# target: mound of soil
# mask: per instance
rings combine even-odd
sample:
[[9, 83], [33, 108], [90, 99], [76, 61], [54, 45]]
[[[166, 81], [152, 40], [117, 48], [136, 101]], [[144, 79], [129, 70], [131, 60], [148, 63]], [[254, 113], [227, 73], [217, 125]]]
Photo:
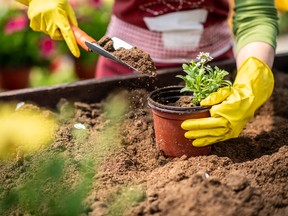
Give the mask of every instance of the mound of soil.
[[115, 50], [113, 44], [113, 40], [107, 36], [103, 36], [98, 42], [98, 44], [115, 57], [121, 61], [125, 63], [137, 71], [141, 73], [149, 76], [154, 77], [157, 75], [156, 71], [156, 67], [150, 55], [137, 47], [133, 47], [130, 49], [126, 49], [122, 47], [119, 48]]
[[[0, 162], [1, 197], [7, 196], [7, 191], [12, 191], [30, 179], [37, 167], [32, 165], [34, 161], [41, 159], [55, 158], [56, 152], [70, 159], [61, 182], [64, 188], [70, 185], [76, 190], [76, 184], [81, 177], [81, 164], [86, 159], [91, 158], [89, 177], [91, 185], [84, 197], [84, 206], [77, 215], [127, 215], [131, 216], [144, 215], [172, 216], [177, 215], [252, 215], [275, 215], [280, 216], [288, 215], [288, 143], [287, 139], [288, 123], [288, 74], [277, 72], [275, 76], [275, 89], [272, 96], [257, 112], [254, 119], [249, 122], [239, 137], [215, 144], [209, 156], [170, 158], [165, 157], [157, 148], [154, 135], [152, 114], [147, 105], [147, 91], [143, 89], [129, 91], [124, 89], [113, 93], [100, 103], [88, 104], [77, 102], [72, 104], [73, 110], [72, 114], [68, 115], [69, 102], [63, 100], [59, 105], [62, 118], [60, 127], [52, 145], [30, 156], [8, 162]], [[49, 212], [49, 205], [38, 204], [41, 208], [34, 212], [22, 206], [18, 203], [5, 207], [7, 214], [41, 214]], [[48, 196], [52, 184], [49, 184], [37, 192], [44, 196]], [[85, 124], [87, 133], [81, 133], [81, 129], [75, 130], [75, 124]], [[59, 200], [67, 200], [62, 197], [58, 200], [55, 195], [53, 205], [49, 202], [54, 208]], [[66, 215], [62, 211], [58, 210], [58, 214]], [[56, 190], [52, 194], [57, 194]]]

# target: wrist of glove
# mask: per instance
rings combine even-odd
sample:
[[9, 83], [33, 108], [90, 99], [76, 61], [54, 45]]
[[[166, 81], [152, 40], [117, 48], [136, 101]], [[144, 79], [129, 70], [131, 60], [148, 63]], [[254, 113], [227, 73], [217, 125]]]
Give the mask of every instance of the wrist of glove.
[[20, 2], [28, 6], [28, 16], [30, 20], [30, 27], [35, 31], [43, 32], [51, 37], [51, 39], [58, 40], [62, 40], [64, 39], [67, 45], [72, 53], [75, 57], [79, 57], [80, 53], [74, 34], [72, 30], [71, 25], [78, 26], [77, 20], [74, 12], [71, 6], [67, 0], [17, 0]]
[[218, 91], [211, 94], [205, 99], [201, 101], [201, 106], [212, 106], [210, 110], [210, 116], [212, 117], [197, 119], [189, 119], [183, 122], [181, 126], [184, 130], [187, 130], [184, 137], [195, 140], [191, 143], [198, 147], [207, 145], [233, 138], [238, 137], [241, 132], [249, 120], [254, 117], [255, 111], [271, 96], [274, 86], [274, 80], [272, 72], [266, 64], [254, 57], [249, 57], [242, 65], [239, 69], [235, 80], [232, 87], [225, 87], [218, 90]]

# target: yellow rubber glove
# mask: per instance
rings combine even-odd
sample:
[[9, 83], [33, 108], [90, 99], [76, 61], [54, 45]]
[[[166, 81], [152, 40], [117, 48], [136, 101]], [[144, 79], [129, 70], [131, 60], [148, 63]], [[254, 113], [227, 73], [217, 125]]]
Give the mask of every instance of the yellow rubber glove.
[[24, 4], [28, 5], [28, 16], [30, 20], [30, 27], [35, 31], [39, 31], [49, 35], [52, 39], [57, 40], [62, 40], [64, 39], [67, 45], [72, 53], [75, 57], [79, 57], [80, 53], [74, 34], [71, 28], [70, 23], [74, 25], [74, 26], [78, 26], [77, 20], [74, 12], [70, 4], [65, 0], [17, 0]]
[[200, 103], [201, 106], [211, 106], [210, 113], [211, 117], [198, 119], [189, 119], [184, 121], [181, 126], [184, 130], [188, 130], [185, 134], [185, 138], [194, 139], [192, 143], [196, 147], [204, 146], [229, 139], [238, 137], [241, 132], [249, 120], [254, 117], [254, 112], [271, 96], [274, 86], [274, 77], [269, 67], [260, 60], [254, 57], [250, 57], [244, 61], [244, 62], [239, 69], [232, 87], [225, 87], [218, 90], [218, 91], [211, 94]]
[[275, 6], [278, 10], [283, 11], [288, 11], [288, 0], [275, 0], [274, 3], [275, 1]]
[[29, 5], [29, 0], [15, 0], [27, 6]]

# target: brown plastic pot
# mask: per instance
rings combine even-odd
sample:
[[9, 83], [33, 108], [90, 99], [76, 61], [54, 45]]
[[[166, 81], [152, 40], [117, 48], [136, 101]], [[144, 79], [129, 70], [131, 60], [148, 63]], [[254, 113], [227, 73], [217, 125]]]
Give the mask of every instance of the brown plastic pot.
[[209, 107], [203, 107], [199, 106], [191, 107], [181, 107], [171, 106], [170, 104], [175, 102], [182, 96], [187, 95], [187, 93], [180, 93], [180, 91], [183, 86], [167, 86], [169, 87], [160, 88], [151, 92], [148, 98], [148, 104], [152, 111], [153, 115], [156, 144], [161, 151], [167, 156], [172, 157], [180, 157], [184, 155], [189, 157], [193, 156], [208, 155], [211, 150], [211, 146], [200, 147], [196, 147], [191, 144], [193, 140], [185, 138], [184, 134], [186, 131], [181, 128], [181, 124], [184, 120], [189, 119], [194, 119], [206, 117], [210, 117]]
[[19, 68], [7, 67], [9, 68], [1, 68], [0, 71], [0, 88], [2, 88], [6, 90], [13, 90], [27, 88], [29, 87], [29, 79], [30, 75], [31, 67], [27, 67]]
[[84, 62], [77, 58], [74, 59], [75, 72], [78, 78], [81, 80], [91, 79], [95, 77], [96, 59], [95, 62], [88, 63]]

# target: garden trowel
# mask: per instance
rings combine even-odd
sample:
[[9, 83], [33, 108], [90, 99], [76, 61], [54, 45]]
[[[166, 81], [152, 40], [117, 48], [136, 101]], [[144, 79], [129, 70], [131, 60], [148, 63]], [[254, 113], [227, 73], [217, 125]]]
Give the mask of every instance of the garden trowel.
[[[85, 32], [78, 27], [74, 26], [71, 26], [72, 29], [74, 33], [77, 43], [85, 50], [89, 52], [95, 52], [107, 58], [126, 66], [136, 71], [149, 76], [156, 76], [156, 68], [154, 64], [151, 59], [150, 65], [154, 66], [148, 70], [141, 70], [141, 68], [139, 68], [132, 65], [133, 62], [129, 62], [121, 60], [121, 59], [116, 57], [113, 53], [105, 49], [97, 43], [97, 41], [91, 37]], [[119, 48], [123, 48], [127, 50], [130, 50], [136, 47], [134, 47], [128, 43], [116, 37], [112, 37], [111, 39], [113, 43], [114, 50], [118, 50]], [[140, 51], [144, 53], [142, 50]]]

